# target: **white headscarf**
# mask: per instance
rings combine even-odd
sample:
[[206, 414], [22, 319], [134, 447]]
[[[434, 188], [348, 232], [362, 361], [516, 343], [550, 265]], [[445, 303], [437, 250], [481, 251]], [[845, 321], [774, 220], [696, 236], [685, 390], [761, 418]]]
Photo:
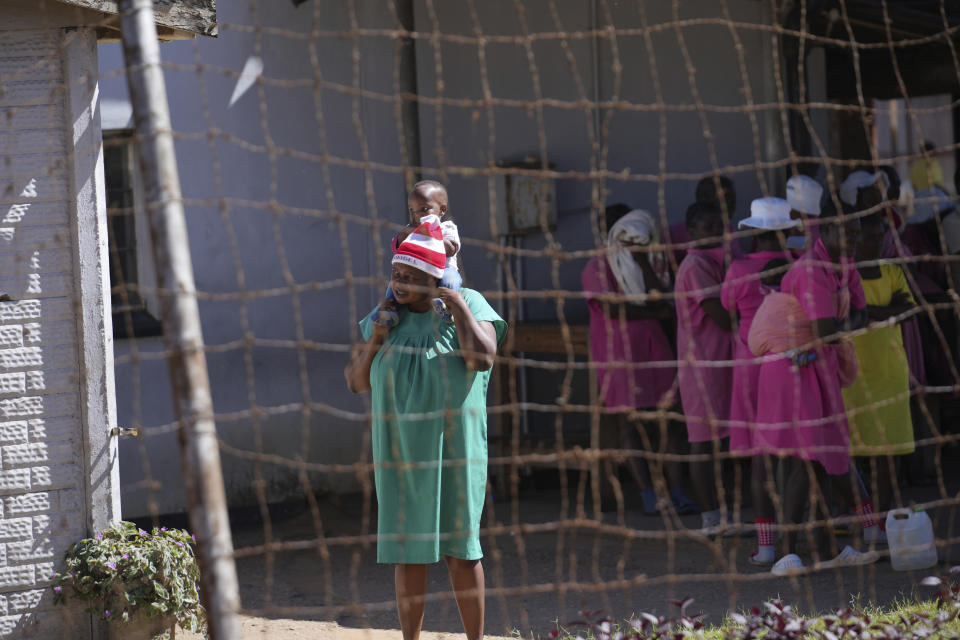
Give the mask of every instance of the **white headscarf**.
[[[609, 230], [607, 246], [610, 250], [609, 259], [611, 268], [622, 292], [628, 295], [646, 294], [647, 289], [642, 269], [629, 249], [632, 246], [647, 246], [660, 244], [659, 229], [653, 217], [647, 211], [634, 210], [620, 218]], [[661, 251], [648, 253], [651, 266], [664, 285], [668, 285], [670, 281], [670, 273], [666, 255]]]
[[849, 174], [845, 180], [841, 184], [839, 189], [841, 201], [852, 207], [856, 205], [859, 190], [865, 188], [875, 185], [879, 182], [885, 198], [887, 189], [887, 178], [885, 173], [879, 172], [872, 174], [862, 170], [858, 170]]
[[821, 212], [820, 202], [823, 190], [822, 186], [811, 178], [805, 175], [795, 175], [788, 180], [786, 186], [786, 199], [793, 210], [810, 215], [819, 216]]

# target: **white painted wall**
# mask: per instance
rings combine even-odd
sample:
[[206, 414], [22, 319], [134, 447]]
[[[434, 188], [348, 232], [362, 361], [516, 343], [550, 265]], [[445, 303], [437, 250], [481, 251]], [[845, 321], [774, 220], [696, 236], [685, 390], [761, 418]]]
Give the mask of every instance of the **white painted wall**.
[[[248, 454], [259, 450], [289, 459], [348, 464], [368, 457], [364, 423], [349, 414], [363, 411], [364, 400], [347, 394], [341, 374], [356, 317], [370, 309], [382, 291], [381, 280], [342, 283], [347, 272], [355, 278], [386, 277], [388, 231], [376, 234], [349, 218], [341, 227], [330, 217], [334, 213], [399, 223], [405, 218], [394, 88], [395, 42], [382, 36], [309, 38], [315, 4], [233, 2], [219, 5], [220, 38], [163, 45], [172, 104], [198, 289], [211, 295], [200, 304], [217, 412], [228, 493], [233, 504], [253, 503], [260, 477], [269, 500], [304, 495], [294, 471], [271, 460], [255, 466]], [[541, 127], [546, 141], [546, 156], [561, 171], [587, 171], [602, 164], [619, 176], [602, 182], [609, 201], [622, 200], [678, 221], [689, 203], [696, 179], [713, 168], [697, 112], [688, 109], [694, 97], [675, 31], [669, 28], [652, 33], [653, 56], [639, 34], [617, 38], [622, 74], [619, 99], [648, 106], [656, 102], [650, 65], [655, 65], [667, 105], [665, 163], [661, 168], [658, 114], [615, 112], [611, 117], [602, 156], [595, 155], [588, 141], [605, 114], [547, 105], [542, 111], [505, 104], [490, 107], [496, 128], [490, 132], [477, 43], [441, 43], [442, 96], [467, 101], [438, 109], [428, 101], [438, 95], [435, 51], [429, 38], [417, 42], [423, 163], [448, 170], [452, 212], [464, 236], [463, 262], [470, 286], [490, 292], [496, 285], [487, 177], [462, 173], [487, 168], [487, 163], [538, 152]], [[120, 423], [145, 428], [145, 439], [121, 443], [124, 514], [176, 511], [184, 507], [165, 366], [158, 339], [116, 344]], [[760, 191], [755, 161], [776, 155], [782, 147], [778, 114], [768, 110], [757, 113], [758, 152], [748, 115], [722, 112], [746, 104], [733, 36], [725, 25], [698, 25], [684, 29], [701, 101], [717, 108], [706, 115], [717, 149], [716, 164], [737, 181], [740, 214]], [[497, 100], [535, 100], [534, 77], [522, 41], [489, 43], [485, 49], [490, 94]], [[445, 34], [521, 35], [515, 4], [509, 0], [488, 0], [477, 4], [478, 23], [474, 25], [465, 3], [435, 3], [439, 30]], [[593, 182], [566, 178], [557, 184], [560, 219], [552, 240], [564, 251], [595, 247], [588, 211]], [[544, 39], [531, 45], [536, 75], [544, 99], [574, 101], [582, 98], [560, 42]], [[613, 50], [576, 37], [567, 42], [588, 99], [614, 99]], [[591, 1], [557, 0], [560, 25], [554, 23], [546, 0], [523, 0], [530, 32], [586, 30], [607, 22]], [[349, 32], [352, 18], [363, 28], [394, 28], [385, 2], [322, 2], [317, 28], [325, 34]], [[746, 75], [755, 103], [775, 102], [769, 37], [755, 31], [739, 30]], [[582, 260], [560, 261], [555, 272], [549, 258], [524, 259], [525, 288], [578, 290]], [[104, 108], [123, 125], [127, 112], [120, 46], [101, 45]], [[358, 487], [358, 479], [348, 470], [312, 475], [315, 489], [339, 491]], [[265, 80], [230, 103], [249, 57], [261, 57]], [[752, 0], [730, 0], [734, 20], [767, 23], [766, 5]], [[619, 28], [641, 27], [635, 3], [609, 3]], [[722, 16], [717, 2], [683, 1], [681, 18]], [[527, 303], [528, 318], [555, 319], [555, 301]], [[669, 3], [645, 3], [651, 26], [671, 19]], [[415, 4], [418, 31], [431, 32], [434, 26], [424, 1]], [[586, 321], [583, 302], [566, 302], [567, 319]], [[665, 171], [663, 210], [658, 207], [658, 182], [647, 178]], [[542, 249], [547, 241], [539, 234], [522, 240], [526, 248]], [[301, 335], [319, 345], [299, 352], [294, 346]], [[366, 157], [378, 166], [368, 171], [349, 165]], [[307, 393], [313, 408], [305, 419], [300, 409]], [[261, 292], [242, 305], [240, 290]], [[322, 106], [316, 104], [312, 87], [319, 83]], [[259, 41], [249, 25], [266, 26]], [[556, 395], [556, 388], [541, 390], [549, 403]], [[356, 98], [349, 91], [356, 86], [369, 93]], [[310, 42], [316, 43], [316, 66], [311, 62]], [[290, 282], [302, 288], [297, 296], [289, 292]]]
[[53, 607], [49, 581], [69, 545], [105, 527], [119, 518], [119, 492], [115, 440], [109, 430], [115, 425], [111, 328], [105, 301], [105, 215], [97, 88], [97, 56], [95, 32], [86, 28], [62, 29], [64, 25], [82, 24], [89, 13], [55, 9], [44, 15], [20, 1], [0, 6], [0, 107], [7, 116], [0, 128], [0, 217], [0, 285], [15, 301], [0, 303], [0, 584], [0, 638], [91, 637], [90, 616], [65, 621], [66, 608]]

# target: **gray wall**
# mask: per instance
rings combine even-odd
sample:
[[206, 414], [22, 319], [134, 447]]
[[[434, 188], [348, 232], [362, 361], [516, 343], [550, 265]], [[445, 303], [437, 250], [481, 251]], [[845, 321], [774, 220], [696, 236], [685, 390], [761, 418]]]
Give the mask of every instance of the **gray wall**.
[[[456, 3], [436, 3], [438, 28], [443, 34], [509, 36], [517, 40], [487, 44], [485, 52], [493, 125], [491, 154], [488, 108], [484, 103], [481, 60], [476, 44], [444, 42], [439, 49], [445, 98], [475, 101], [464, 106], [420, 106], [424, 165], [440, 166], [441, 151], [447, 162], [453, 213], [466, 240], [463, 262], [472, 287], [496, 289], [496, 257], [478, 243], [490, 241], [488, 178], [456, 175], [456, 168], [486, 167], [489, 156], [496, 161], [543, 153], [559, 172], [574, 175], [557, 180], [558, 224], [550, 239], [540, 233], [519, 239], [521, 248], [539, 250], [552, 242], [565, 252], [589, 249], [599, 245], [589, 211], [593, 188], [604, 194], [603, 202], [621, 202], [648, 210], [667, 223], [682, 220], [698, 179], [719, 167], [737, 183], [739, 217], [745, 217], [750, 201], [761, 194], [760, 179], [782, 196], [781, 172], [757, 172], [755, 162], [781, 157], [780, 112], [770, 108], [757, 110], [754, 124], [742, 108], [746, 104], [745, 79], [755, 105], [776, 102], [769, 34], [755, 30], [737, 30], [744, 57], [738, 58], [732, 33], [725, 24], [708, 23], [685, 27], [681, 33], [695, 73], [689, 76], [668, 2], [557, 2], [559, 22], [552, 17], [549, 0], [523, 0], [528, 33], [572, 32], [566, 43], [576, 63], [579, 84], [559, 38], [533, 40], [531, 60], [522, 40], [523, 31], [513, 0], [491, 0], [477, 4], [476, 22]], [[527, 320], [553, 321], [560, 305], [568, 322], [586, 323], [587, 309], [582, 300], [535, 297], [543, 290], [579, 291], [583, 259], [559, 260], [547, 256], [523, 258], [513, 269], [529, 296], [520, 313]], [[723, 19], [721, 4], [730, 5], [730, 18], [743, 23], [770, 24], [766, 4], [744, 0], [721, 3], [710, 0], [681, 1], [678, 19]], [[432, 41], [418, 42], [418, 75], [421, 96], [437, 98], [437, 57]], [[527, 370], [527, 384], [531, 402], [553, 403], [560, 393], [561, 374]], [[553, 438], [555, 414], [528, 412], [529, 427], [535, 435]], [[606, 28], [611, 22], [625, 34], [596, 42], [575, 33]], [[568, 415], [564, 423], [569, 435], [581, 437], [590, 424], [585, 415]], [[627, 103], [627, 108], [584, 111], [575, 102], [583, 99]], [[424, 2], [417, 5], [417, 29], [428, 33], [435, 27]], [[575, 378], [573, 404], [589, 400], [583, 374]], [[715, 160], [711, 156], [696, 99], [707, 105], [704, 115], [714, 146]], [[505, 99], [533, 103], [539, 95], [545, 102], [541, 112], [526, 105], [504, 104]], [[582, 174], [602, 167], [617, 176], [591, 179]], [[659, 112], [653, 72], [657, 75], [665, 109]], [[648, 46], [638, 5], [646, 6], [646, 25], [650, 30]], [[592, 150], [591, 135], [600, 142], [598, 152]], [[622, 66], [619, 81], [615, 76], [616, 63]]]
[[[164, 44], [173, 122], [179, 135], [178, 148], [198, 288], [208, 296], [201, 308], [219, 429], [227, 446], [223, 452], [228, 494], [234, 505], [254, 502], [258, 476], [269, 500], [304, 495], [295, 471], [268, 461], [256, 467], [243, 452], [259, 451], [316, 462], [349, 464], [368, 456], [362, 416], [365, 400], [346, 393], [341, 374], [347, 344], [358, 336], [352, 324], [377, 300], [387, 270], [389, 230], [371, 233], [370, 221], [402, 222], [405, 208], [394, 86], [395, 46], [391, 38], [369, 34], [357, 38], [309, 37], [315, 3], [262, 2], [257, 15], [244, 1], [219, 6], [220, 38]], [[597, 244], [589, 213], [593, 188], [606, 192], [604, 199], [646, 208], [671, 221], [680, 219], [699, 177], [714, 168], [674, 28], [652, 29], [652, 52], [647, 49], [636, 2], [608, 3], [616, 27], [637, 30], [616, 38], [616, 57], [609, 41], [572, 37], [567, 43], [583, 88], [582, 95], [559, 39], [541, 38], [531, 44], [532, 65], [522, 40], [489, 40], [483, 51], [491, 101], [486, 103], [480, 52], [476, 40], [439, 42], [442, 83], [438, 83], [435, 41], [421, 37], [416, 45], [420, 120], [422, 163], [450, 185], [451, 210], [464, 238], [462, 259], [469, 286], [492, 293], [497, 287], [498, 262], [490, 229], [489, 179], [481, 172], [492, 163], [540, 153], [541, 131], [547, 159], [561, 172], [578, 172], [557, 181], [559, 220], [551, 241], [565, 251], [587, 250]], [[121, 443], [124, 515], [182, 510], [183, 498], [162, 347], [157, 339], [116, 343], [119, 423], [144, 426], [145, 438]], [[723, 109], [745, 105], [740, 64], [729, 28], [719, 24], [699, 24], [682, 30], [696, 72], [693, 77], [716, 148], [716, 164], [737, 181], [740, 214], [761, 190], [753, 163], [781, 153], [779, 114], [761, 110], [756, 115], [757, 148], [749, 116]], [[478, 1], [476, 22], [464, 2], [435, 2], [436, 26], [425, 2], [414, 2], [417, 31], [459, 35], [520, 36], [516, 5], [509, 0]], [[608, 24], [603, 3], [557, 0], [558, 25], [546, 0], [524, 0], [524, 18], [531, 33], [585, 30]], [[363, 28], [391, 29], [395, 24], [385, 1], [323, 2], [317, 26], [322, 33], [350, 31], [352, 18]], [[775, 102], [769, 35], [740, 29], [743, 58], [755, 103]], [[578, 289], [582, 260], [523, 259], [524, 289]], [[104, 111], [122, 114], [125, 91], [119, 45], [100, 46]], [[251, 54], [263, 58], [265, 80], [229, 106], [238, 76]], [[314, 489], [340, 491], [358, 487], [358, 480], [350, 471], [312, 475]], [[769, 24], [764, 2], [730, 0], [734, 20]], [[640, 112], [590, 110], [570, 103], [585, 98], [644, 104]], [[655, 65], [666, 105], [665, 166], [660, 166], [661, 134], [651, 71]], [[680, 18], [721, 16], [718, 2], [683, 2]], [[527, 319], [555, 320], [556, 300], [527, 301]], [[645, 3], [652, 27], [671, 20], [669, 3]], [[554, 380], [543, 376], [530, 392], [549, 402], [558, 395]], [[563, 310], [570, 321], [585, 322], [583, 301], [567, 300]], [[543, 249], [549, 239], [538, 233], [521, 239], [524, 248]], [[596, 152], [590, 143], [609, 114], [609, 127]], [[535, 101], [538, 90], [546, 102], [541, 109], [497, 101]], [[587, 177], [582, 174], [605, 166], [616, 178]], [[298, 331], [320, 346], [297, 350]], [[378, 166], [368, 171], [349, 164], [365, 157]], [[258, 295], [241, 305], [239, 274], [245, 289]], [[623, 66], [618, 93], [613, 72], [615, 58]], [[301, 410], [306, 391], [313, 406], [305, 419]], [[439, 107], [429, 99], [438, 97], [461, 100]], [[260, 37], [242, 25], [270, 26]], [[257, 422], [250, 418], [251, 405], [264, 409]], [[342, 283], [348, 263], [354, 287]], [[317, 67], [311, 61], [310, 42], [316, 44]], [[312, 89], [318, 84], [322, 105], [319, 109]], [[353, 97], [352, 87], [375, 93]], [[340, 225], [331, 213], [346, 214]], [[664, 207], [657, 205], [662, 183]]]
[[[365, 197], [363, 170], [328, 165], [333, 202], [326, 197], [321, 152], [349, 160], [362, 157], [352, 122], [352, 97], [333, 91], [322, 91], [322, 120], [311, 91], [314, 80], [352, 85], [351, 41], [325, 38], [317, 41], [318, 70], [312, 66], [306, 33], [310, 32], [313, 6], [283, 2], [266, 5], [258, 20], [243, 3], [223, 3], [219, 8], [220, 37], [163, 44], [164, 60], [174, 66], [166, 74], [172, 121], [179, 137], [177, 147], [198, 291], [207, 295], [200, 307], [219, 432], [226, 445], [222, 453], [227, 493], [233, 505], [255, 504], [259, 479], [268, 500], [305, 495], [296, 472], [286, 465], [253, 464], [246, 452], [261, 451], [291, 460], [349, 463], [362, 457], [364, 399], [346, 393], [342, 373], [358, 314], [374, 305], [373, 289], [366, 284], [355, 285], [352, 299], [342, 281], [348, 258], [357, 277], [369, 277], [373, 246], [387, 243], [371, 241], [368, 226], [334, 222], [331, 211], [367, 219], [375, 205], [381, 217], [401, 221], [405, 210], [404, 185], [397, 175], [374, 176], [375, 201]], [[159, 338], [116, 341], [119, 423], [142, 428], [143, 438], [120, 443], [124, 516], [181, 511], [185, 506], [166, 367]], [[108, 111], [122, 114], [126, 93], [120, 45], [101, 45], [102, 95]], [[377, 140], [377, 117], [362, 105], [361, 118], [371, 158], [398, 166], [396, 139]], [[248, 57], [261, 56], [267, 81], [228, 105]], [[364, 62], [363, 83], [392, 79], [392, 44], [384, 44], [375, 58]], [[342, 490], [358, 486], [350, 471], [313, 476], [315, 489]], [[320, 29], [344, 29], [348, 18], [325, 4]], [[284, 35], [263, 34], [259, 39], [244, 26], [258, 23], [285, 31]], [[322, 346], [296, 349], [298, 335]], [[238, 298], [242, 290], [256, 293], [243, 305]], [[314, 408], [305, 416], [301, 409], [308, 399]], [[278, 151], [272, 155], [264, 149], [267, 139]], [[213, 129], [219, 133], [211, 143], [205, 134]], [[256, 419], [250, 417], [252, 406], [262, 410]], [[249, 349], [238, 343], [245, 338], [253, 342]], [[346, 256], [340, 234], [345, 231]]]
[[[582, 82], [583, 96], [559, 39], [541, 39], [533, 42], [531, 62], [523, 45], [516, 9], [510, 0], [493, 0], [478, 4], [478, 25], [455, 2], [437, 5], [440, 32], [470, 36], [478, 26], [485, 35], [518, 37], [517, 42], [488, 44], [485, 51], [491, 96], [496, 100], [536, 101], [537, 85], [546, 104], [541, 110], [499, 103], [492, 107], [494, 146], [491, 154], [486, 105], [446, 106], [440, 114], [432, 105], [421, 106], [424, 165], [438, 166], [439, 150], [453, 167], [485, 167], [489, 156], [498, 161], [543, 153], [558, 171], [578, 174], [557, 182], [559, 222], [552, 240], [571, 252], [595, 246], [595, 233], [588, 211], [594, 186], [603, 191], [606, 202], [622, 202], [649, 210], [670, 223], [682, 219], [697, 180], [718, 167], [737, 182], [740, 218], [761, 191], [756, 162], [778, 157], [781, 149], [779, 111], [758, 109], [754, 124], [744, 109], [746, 76], [754, 103], [776, 102], [769, 36], [757, 30], [736, 31], [743, 50], [742, 68], [729, 27], [710, 23], [684, 27], [682, 35], [696, 74], [689, 76], [673, 21], [670, 3], [645, 3], [652, 50], [648, 48], [636, 2], [609, 3], [609, 14], [587, 2], [558, 2], [559, 23], [552, 18], [548, 0], [528, 0], [523, 3], [529, 33], [580, 32], [613, 25], [630, 33], [616, 37], [615, 48], [609, 39], [568, 38], [567, 44]], [[478, 49], [475, 44], [443, 43], [440, 52], [444, 98], [481, 101], [484, 95]], [[453, 211], [465, 237], [490, 242], [487, 177], [449, 176]], [[583, 261], [562, 261], [555, 279], [551, 257], [524, 259], [525, 289], [574, 288]], [[418, 42], [418, 69], [421, 96], [437, 97], [436, 55], [431, 41]], [[482, 263], [491, 257], [481, 248], [467, 248], [464, 261], [474, 287], [495, 288], [495, 270]], [[769, 25], [765, 4], [743, 0], [728, 3], [734, 21]], [[693, 0], [681, 3], [680, 20], [724, 18], [719, 2]], [[555, 317], [556, 302], [529, 302], [526, 311], [530, 319]], [[582, 99], [629, 103], [625, 109], [582, 110], [573, 103]], [[693, 88], [703, 105], [716, 156], [712, 161]], [[665, 105], [665, 129], [661, 130], [654, 80], [655, 69]], [[425, 7], [418, 5], [418, 30], [429, 32], [433, 26]], [[522, 239], [524, 248], [543, 249], [548, 239], [541, 234]], [[571, 318], [585, 318], [584, 304], [571, 301], [565, 307]], [[594, 180], [581, 175], [596, 167], [619, 175]], [[781, 189], [773, 175], [763, 172], [769, 189]], [[659, 176], [663, 176], [663, 207], [659, 206]], [[591, 148], [591, 133], [600, 143], [597, 154]], [[622, 66], [618, 83], [614, 73], [615, 62]], [[438, 116], [443, 137], [436, 136]], [[547, 141], [541, 150], [540, 135]]]

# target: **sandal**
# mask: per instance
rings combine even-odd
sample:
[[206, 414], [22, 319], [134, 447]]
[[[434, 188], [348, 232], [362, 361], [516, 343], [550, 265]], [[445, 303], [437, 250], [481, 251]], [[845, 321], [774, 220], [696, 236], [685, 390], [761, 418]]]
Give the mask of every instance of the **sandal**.
[[787, 554], [771, 566], [771, 574], [778, 576], [784, 576], [797, 575], [802, 573], [804, 569], [803, 563], [800, 557], [795, 554]]
[[686, 515], [697, 514], [701, 512], [699, 505], [685, 494], [682, 488], [675, 488], [670, 490], [670, 495], [671, 501], [675, 510], [678, 515]]
[[399, 314], [395, 311], [391, 310], [377, 309], [370, 314], [370, 319], [373, 323], [386, 328], [391, 328], [395, 326], [399, 323]]
[[653, 488], [646, 488], [641, 494], [641, 496], [644, 508], [644, 514], [648, 516], [655, 516], [659, 514], [658, 500], [655, 492]]

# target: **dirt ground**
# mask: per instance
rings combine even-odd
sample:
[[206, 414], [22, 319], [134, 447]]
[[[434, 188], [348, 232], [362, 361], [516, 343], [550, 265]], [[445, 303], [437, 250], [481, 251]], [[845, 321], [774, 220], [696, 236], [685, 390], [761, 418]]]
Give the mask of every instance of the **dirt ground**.
[[[399, 629], [363, 629], [344, 627], [334, 622], [311, 621], [279, 618], [273, 619], [243, 616], [241, 640], [258, 640], [266, 638], [280, 640], [402, 640], [402, 635]], [[464, 634], [425, 632], [421, 636], [421, 640], [452, 640], [462, 638]], [[179, 631], [176, 635], [177, 640], [201, 640], [202, 635]]]
[[[490, 636], [545, 635], [557, 625], [577, 619], [580, 611], [602, 609], [621, 619], [642, 611], [666, 615], [676, 611], [668, 601], [692, 596], [695, 610], [707, 612], [709, 621], [719, 623], [727, 611], [746, 608], [779, 596], [802, 611], [826, 610], [852, 602], [886, 604], [898, 599], [930, 596], [930, 589], [917, 585], [925, 576], [944, 571], [957, 557], [955, 507], [930, 508], [940, 543], [940, 567], [919, 573], [894, 572], [887, 559], [866, 567], [824, 571], [800, 578], [777, 578], [747, 562], [746, 557], [755, 547], [755, 538], [736, 536], [711, 541], [691, 532], [699, 525], [699, 515], [673, 519], [643, 516], [638, 503], [629, 497], [623, 514], [605, 513], [601, 523], [590, 519], [593, 509], [587, 496], [577, 521], [577, 484], [572, 485], [565, 505], [558, 490], [524, 491], [515, 506], [505, 498], [484, 516], [492, 531], [483, 536], [487, 589], [486, 628]], [[254, 548], [264, 542], [265, 525], [258, 517], [234, 518], [233, 528], [241, 590], [244, 640], [400, 638], [394, 604], [392, 567], [376, 564], [375, 545], [346, 540], [361, 533], [363, 514], [359, 499], [342, 498], [319, 506], [327, 557], [320, 553], [314, 518], [306, 506], [283, 505], [271, 517], [271, 539], [287, 543], [293, 548], [277, 551], [269, 558]], [[442, 564], [431, 568], [424, 640], [464, 637]], [[950, 499], [960, 484], [944, 492], [935, 487], [905, 489], [904, 503], [924, 503]], [[839, 538], [840, 544], [856, 543], [856, 536]], [[753, 522], [749, 510], [744, 510], [742, 521]], [[523, 525], [510, 527], [516, 516]], [[376, 514], [369, 521], [375, 532]]]

